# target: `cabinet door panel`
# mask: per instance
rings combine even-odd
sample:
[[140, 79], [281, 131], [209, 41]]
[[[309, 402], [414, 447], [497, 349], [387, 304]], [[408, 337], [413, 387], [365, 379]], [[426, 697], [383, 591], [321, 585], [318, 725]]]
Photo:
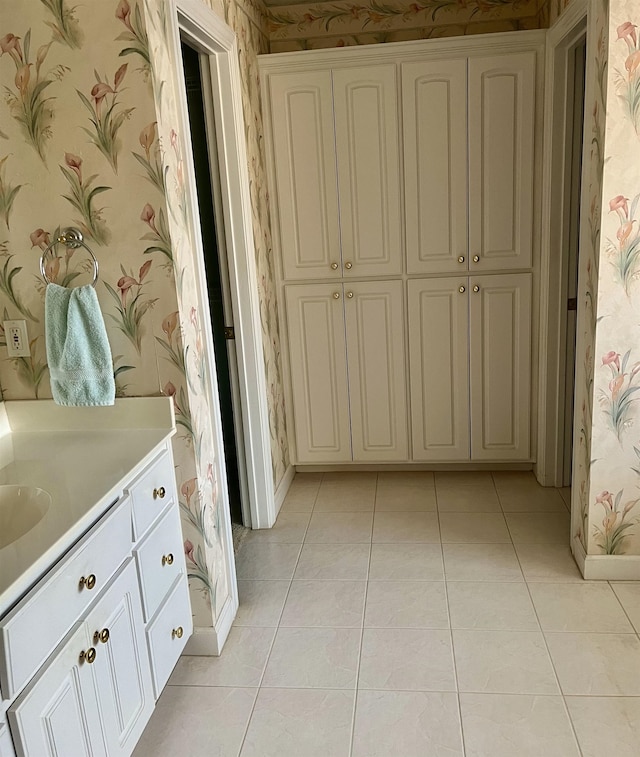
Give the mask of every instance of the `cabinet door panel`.
[[401, 281], [357, 282], [345, 285], [345, 318], [347, 338], [349, 389], [353, 454], [354, 461], [384, 461], [408, 459], [403, 297]]
[[347, 382], [342, 285], [311, 284], [285, 287], [296, 442], [297, 451], [296, 455], [298, 463], [351, 461], [348, 387]]
[[[469, 58], [469, 163], [470, 167], [469, 204], [470, 223], [469, 250], [471, 271], [531, 267], [533, 208], [535, 88], [535, 52]], [[478, 263], [473, 262], [473, 255], [481, 257]]]
[[274, 158], [277, 196], [271, 206], [278, 211], [284, 278], [289, 279], [340, 276], [340, 269], [331, 270], [331, 263], [340, 263], [340, 250], [331, 73], [327, 71], [298, 74], [286, 74], [272, 75], [270, 79]]
[[[402, 63], [404, 158], [407, 271], [411, 273], [453, 272], [467, 268], [468, 227], [467, 208], [468, 201], [467, 154], [467, 64], [465, 59], [435, 62]], [[461, 264], [458, 257], [464, 258]]]
[[[96, 659], [93, 665], [96, 676], [100, 706], [107, 736], [109, 757], [129, 755], [133, 749], [151, 715], [155, 703], [151, 680], [151, 673], [144, 633], [140, 593], [134, 559], [130, 558], [94, 609], [87, 617], [87, 623], [92, 639], [92, 645], [96, 650]], [[105, 643], [93, 635], [108, 630], [108, 638]]]
[[479, 292], [470, 294], [471, 448], [472, 460], [524, 460], [530, 457], [530, 383], [531, 361], [531, 274], [504, 274], [472, 278], [470, 284], [479, 287]]
[[95, 672], [89, 663], [79, 663], [79, 653], [92, 647], [86, 624], [82, 623], [62, 644], [59, 651], [18, 698], [9, 711], [9, 718], [19, 757], [105, 757], [108, 753], [102, 730], [96, 690]]
[[[413, 460], [469, 460], [468, 298], [466, 277], [413, 280], [408, 281], [410, 374]], [[464, 287], [465, 291], [461, 293], [459, 287]]]
[[394, 64], [337, 71], [333, 73], [340, 223], [343, 263], [352, 263], [352, 268], [345, 269], [346, 276], [387, 275], [401, 274], [402, 270], [401, 246], [402, 242], [400, 196], [401, 196], [396, 81], [396, 68]]

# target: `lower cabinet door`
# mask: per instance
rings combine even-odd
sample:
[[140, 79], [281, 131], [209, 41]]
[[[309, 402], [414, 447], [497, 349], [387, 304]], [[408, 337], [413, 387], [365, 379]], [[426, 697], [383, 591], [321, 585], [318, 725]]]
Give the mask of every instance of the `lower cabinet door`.
[[291, 382], [292, 388], [296, 447], [296, 463], [322, 463], [351, 461], [351, 453], [345, 335], [344, 329], [343, 289], [341, 284], [286, 285], [285, 292], [288, 328]]
[[531, 274], [498, 274], [470, 277], [470, 294], [471, 455], [473, 460], [493, 460], [498, 461], [525, 460], [530, 457], [531, 351]]
[[403, 286], [401, 281], [359, 282], [345, 283], [345, 315], [353, 461], [400, 461], [408, 459], [407, 409], [404, 328]]
[[[103, 731], [97, 694], [96, 673], [94, 665], [80, 659], [81, 653], [93, 648], [87, 624], [83, 623], [71, 631], [39, 673], [16, 700], [8, 711], [17, 757], [105, 757], [109, 754]], [[46, 619], [40, 632], [46, 633]]]
[[86, 619], [92, 645], [96, 652], [93, 668], [96, 678], [98, 696], [108, 749], [109, 757], [130, 755], [153, 711], [155, 703], [141, 607], [141, 600], [134, 558], [129, 558]]
[[408, 281], [408, 307], [412, 436], [412, 459], [418, 461], [452, 461], [469, 459], [469, 369], [468, 346], [468, 278], [461, 277], [417, 279]]
[[152, 668], [152, 672], [156, 696], [159, 697], [193, 630], [191, 610], [188, 585], [186, 575], [182, 574], [177, 579], [170, 593], [165, 599], [147, 628], [147, 635]]

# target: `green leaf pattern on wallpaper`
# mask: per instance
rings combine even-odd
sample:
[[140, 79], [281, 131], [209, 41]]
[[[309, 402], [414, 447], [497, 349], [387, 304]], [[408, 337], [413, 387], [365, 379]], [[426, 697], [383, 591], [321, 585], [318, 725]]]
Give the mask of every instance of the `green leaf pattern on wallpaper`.
[[10, 216], [14, 203], [19, 192], [23, 186], [22, 184], [12, 184], [10, 179], [6, 177], [6, 162], [9, 156], [0, 157], [0, 217], [8, 229]]
[[53, 17], [53, 21], [46, 21], [47, 25], [54, 31], [54, 39], [74, 49], [82, 47], [84, 37], [77, 21], [74, 7], [69, 7], [64, 0], [39, 0], [42, 4], [50, 13]]
[[100, 245], [104, 245], [109, 242], [111, 235], [104, 218], [104, 208], [95, 206], [95, 200], [98, 195], [111, 189], [110, 186], [96, 184], [98, 174], [93, 174], [88, 177], [83, 177], [82, 166], [83, 161], [80, 157], [71, 153], [65, 153], [65, 165], [60, 165], [60, 169], [68, 184], [68, 194], [63, 195], [79, 214], [74, 220], [81, 228], [86, 235]]
[[66, 66], [59, 64], [47, 70], [43, 68], [53, 41], [41, 45], [37, 50], [35, 60], [31, 57], [31, 29], [28, 29], [22, 38], [12, 33], [5, 34], [0, 40], [0, 59], [6, 55], [11, 59], [15, 67], [15, 75], [12, 86], [4, 85], [4, 96], [11, 115], [20, 126], [24, 138], [36, 151], [39, 156], [44, 162], [46, 145], [52, 134], [52, 125], [54, 118], [53, 102], [54, 98], [50, 93], [49, 87], [57, 80], [61, 80], [69, 70]]
[[640, 47], [637, 32], [637, 26], [629, 20], [617, 27], [617, 39], [626, 44], [627, 50], [627, 55], [624, 62], [624, 71], [616, 69], [616, 85], [617, 91], [626, 108], [628, 116], [638, 135], [640, 136]]

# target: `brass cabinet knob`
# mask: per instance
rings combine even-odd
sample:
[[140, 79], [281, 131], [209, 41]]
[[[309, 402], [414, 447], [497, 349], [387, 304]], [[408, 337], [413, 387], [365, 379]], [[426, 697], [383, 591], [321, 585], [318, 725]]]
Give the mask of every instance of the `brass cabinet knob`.
[[81, 590], [86, 587], [88, 590], [92, 590], [95, 586], [96, 582], [96, 578], [94, 574], [90, 574], [89, 576], [85, 577], [81, 577], [79, 581], [79, 589]]
[[333, 298], [337, 300], [338, 299], [340, 298], [340, 293], [338, 292], [334, 292], [333, 294]]
[[332, 262], [330, 266], [332, 270], [337, 270], [339, 266], [337, 262]]
[[161, 560], [163, 568], [166, 565], [172, 565], [174, 561], [174, 557], [172, 553], [168, 553], [167, 555], [163, 555]]
[[473, 291], [474, 293], [478, 293], [480, 290], [480, 286], [478, 285], [474, 285], [473, 287]]
[[109, 629], [105, 628], [100, 631], [95, 631], [93, 637], [93, 643], [98, 645], [98, 642], [105, 643], [109, 641], [110, 634]]
[[458, 263], [462, 263], [461, 264], [465, 262], [465, 256], [461, 255], [458, 258]]
[[476, 254], [477, 255], [474, 255], [472, 259], [474, 263], [478, 263], [480, 260], [480, 256]]
[[96, 656], [96, 649], [92, 647], [87, 650], [80, 651], [79, 659], [79, 663], [82, 664], [86, 662], [91, 665], [95, 660]]
[[153, 490], [153, 498], [156, 499], [162, 499], [165, 497], [166, 491], [164, 487], [160, 487], [158, 488]]
[[354, 297], [354, 293], [352, 291], [348, 291], [346, 294], [346, 297], [350, 299]]
[[178, 638], [178, 639], [182, 638], [183, 634], [183, 630], [182, 626], [180, 626], [172, 630], [171, 635], [172, 639]]
[[353, 265], [351, 262], [346, 262], [345, 265], [345, 269], [350, 270], [352, 269]]
[[464, 285], [460, 285], [459, 287], [459, 291], [460, 293], [464, 293], [466, 291], [466, 287]]

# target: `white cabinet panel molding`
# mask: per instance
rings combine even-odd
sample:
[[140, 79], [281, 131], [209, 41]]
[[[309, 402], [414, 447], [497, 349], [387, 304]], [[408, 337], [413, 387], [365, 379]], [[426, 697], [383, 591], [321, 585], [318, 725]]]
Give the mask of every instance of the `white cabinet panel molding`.
[[340, 241], [339, 237], [331, 73], [328, 71], [302, 75], [293, 73], [271, 77], [270, 84], [277, 191], [276, 201], [272, 206], [278, 210], [284, 278], [289, 279], [340, 276], [339, 265], [331, 269], [331, 264], [340, 263]]
[[467, 113], [467, 64], [465, 59], [403, 63], [401, 67], [402, 89], [407, 273], [435, 273], [467, 269], [468, 225]]
[[464, 276], [438, 279], [416, 279], [408, 281], [409, 344], [413, 459], [417, 461], [444, 460], [469, 460], [469, 369], [468, 346], [468, 278]]
[[342, 286], [330, 284], [306, 284], [285, 287], [297, 454], [297, 461], [301, 463], [351, 461], [348, 391]]
[[400, 165], [395, 64], [333, 71], [335, 124], [340, 223], [343, 262], [346, 276], [395, 275], [402, 273], [402, 237]]
[[401, 281], [356, 282], [345, 284], [345, 306], [352, 441], [354, 460], [371, 461], [398, 461], [408, 459], [406, 384], [404, 337], [403, 285]]
[[531, 325], [531, 274], [500, 274], [490, 276], [472, 277], [470, 282], [470, 351], [471, 399], [471, 455], [473, 460], [524, 460], [529, 458], [530, 445]]
[[[536, 53], [532, 51], [517, 54], [470, 57], [469, 62], [469, 241], [470, 269], [479, 271], [530, 267], [532, 258], [535, 98]], [[474, 256], [479, 256], [479, 261], [474, 263]]]

